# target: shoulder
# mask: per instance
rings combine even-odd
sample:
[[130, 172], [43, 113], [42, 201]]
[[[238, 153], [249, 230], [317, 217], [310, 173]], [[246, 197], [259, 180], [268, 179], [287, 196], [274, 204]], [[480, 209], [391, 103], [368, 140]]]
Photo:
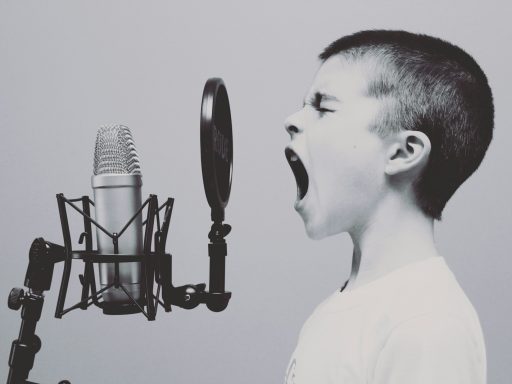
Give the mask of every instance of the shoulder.
[[478, 316], [473, 306], [443, 258], [437, 257], [414, 265], [397, 274], [394, 280], [390, 282], [389, 287], [376, 309], [389, 316], [390, 324], [393, 326], [406, 320], [418, 317], [420, 320], [424, 314], [444, 314], [455, 318], [459, 318], [462, 322], [479, 327]]
[[[380, 378], [374, 383], [429, 383], [440, 382], [480, 384], [485, 382], [486, 370], [485, 344], [478, 316], [473, 306], [443, 259], [439, 258], [414, 265], [395, 275], [388, 288], [382, 293], [382, 298], [374, 308], [374, 321], [371, 326], [374, 343], [371, 375]], [[398, 378], [407, 378], [406, 382]]]
[[459, 350], [471, 350], [475, 346], [475, 342], [478, 337], [464, 321], [449, 314], [429, 313], [416, 316], [403, 321], [391, 329], [384, 344], [384, 349], [392, 349], [396, 347], [402, 348], [412, 352], [420, 353], [435, 349], [440, 351], [444, 350], [447, 352]]
[[475, 384], [485, 383], [486, 370], [485, 349], [481, 335], [475, 332], [462, 320], [449, 314], [429, 313], [410, 318], [396, 325], [389, 333], [378, 355], [374, 372], [375, 383], [400, 383], [404, 382], [425, 383], [455, 383]]

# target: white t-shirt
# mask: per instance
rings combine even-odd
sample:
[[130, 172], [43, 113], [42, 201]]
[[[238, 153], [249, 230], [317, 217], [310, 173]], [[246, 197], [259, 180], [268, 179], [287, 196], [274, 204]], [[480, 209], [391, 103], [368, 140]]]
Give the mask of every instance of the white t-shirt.
[[337, 291], [318, 306], [303, 327], [286, 373], [285, 384], [486, 384], [486, 360], [484, 340], [477, 314], [442, 257], [433, 257], [400, 268], [374, 281], [350, 291]]

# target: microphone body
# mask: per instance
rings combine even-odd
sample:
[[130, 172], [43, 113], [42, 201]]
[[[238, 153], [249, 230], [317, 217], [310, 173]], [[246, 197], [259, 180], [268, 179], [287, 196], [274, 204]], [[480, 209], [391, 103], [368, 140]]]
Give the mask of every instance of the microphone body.
[[[92, 186], [94, 193], [96, 220], [111, 233], [119, 232], [141, 207], [141, 193], [142, 179], [141, 175], [100, 174], [92, 177]], [[138, 215], [123, 233], [118, 242], [118, 254], [141, 254], [143, 250], [142, 229], [142, 215]], [[139, 262], [119, 263], [119, 272], [120, 282], [135, 300], [140, 299], [141, 266]], [[102, 288], [114, 282], [115, 272], [115, 263], [99, 263], [100, 287]], [[97, 246], [100, 254], [115, 254], [114, 245], [112, 239], [102, 231], [97, 228]], [[129, 298], [121, 289], [111, 288], [103, 293], [104, 302], [127, 303], [131, 302]]]
[[[121, 125], [101, 127], [97, 135], [94, 159], [94, 174], [91, 179], [94, 196], [96, 221], [108, 231], [119, 234], [140, 208], [142, 203], [141, 198], [142, 176], [140, 170], [138, 157], [130, 130], [126, 127]], [[138, 214], [135, 218], [118, 238], [118, 254], [143, 254], [142, 214]], [[141, 262], [119, 262], [119, 282], [135, 300], [139, 300], [141, 296]], [[129, 304], [131, 300], [121, 288], [111, 287], [102, 293], [103, 300], [108, 303]], [[115, 263], [99, 263], [100, 288], [104, 288], [114, 282], [115, 276]], [[115, 254], [113, 239], [97, 227], [97, 246], [100, 254]]]

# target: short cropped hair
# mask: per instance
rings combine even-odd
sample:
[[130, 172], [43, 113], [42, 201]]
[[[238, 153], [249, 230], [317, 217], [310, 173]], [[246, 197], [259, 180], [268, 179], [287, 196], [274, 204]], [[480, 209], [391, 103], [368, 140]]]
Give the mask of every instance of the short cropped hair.
[[456, 190], [479, 166], [492, 139], [494, 112], [492, 93], [485, 74], [473, 58], [459, 47], [434, 37], [402, 31], [368, 30], [343, 37], [330, 44], [319, 56], [322, 62], [339, 53], [349, 60], [364, 63], [374, 63], [367, 87], [368, 95], [382, 99], [386, 105], [374, 128], [381, 136], [400, 130], [414, 130], [423, 132], [429, 137], [432, 147], [427, 164], [413, 185], [414, 191], [419, 207], [429, 216], [439, 220], [446, 203]]

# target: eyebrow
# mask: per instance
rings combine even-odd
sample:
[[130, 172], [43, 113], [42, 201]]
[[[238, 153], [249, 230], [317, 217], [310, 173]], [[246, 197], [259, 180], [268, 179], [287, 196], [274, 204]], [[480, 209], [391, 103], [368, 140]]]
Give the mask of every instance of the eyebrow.
[[[315, 92], [313, 96], [309, 98], [310, 103], [311, 102], [315, 104], [313, 105], [319, 105], [323, 101], [332, 101], [339, 102], [338, 98], [332, 95], [327, 94], [322, 92]], [[305, 98], [302, 105], [305, 106], [307, 101]]]

